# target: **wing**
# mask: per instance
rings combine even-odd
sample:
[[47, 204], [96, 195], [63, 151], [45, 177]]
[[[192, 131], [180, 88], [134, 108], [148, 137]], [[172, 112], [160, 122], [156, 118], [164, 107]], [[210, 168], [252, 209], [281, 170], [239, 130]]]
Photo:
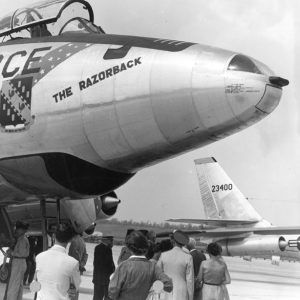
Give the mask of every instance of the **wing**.
[[[225, 228], [206, 230], [183, 230], [186, 234], [190, 236], [194, 236], [210, 238], [226, 238], [230, 237], [234, 238], [247, 236], [252, 234], [263, 235], [271, 235], [273, 234], [280, 235], [288, 234], [293, 235], [300, 234], [300, 227], [277, 227], [273, 226], [275, 227], [259, 228], [252, 227], [246, 228], [231, 228], [229, 229]], [[165, 232], [157, 233], [157, 237], [166, 237], [171, 235], [172, 231]]]
[[168, 222], [182, 223], [193, 224], [201, 224], [214, 226], [218, 227], [222, 227], [238, 225], [248, 225], [257, 223], [257, 220], [248, 220], [228, 219], [225, 220], [221, 219], [169, 219]]

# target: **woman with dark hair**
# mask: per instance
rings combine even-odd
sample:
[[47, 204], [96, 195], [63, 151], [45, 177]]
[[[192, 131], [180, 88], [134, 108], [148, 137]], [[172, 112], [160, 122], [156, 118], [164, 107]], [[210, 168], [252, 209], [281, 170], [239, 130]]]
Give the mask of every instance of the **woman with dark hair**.
[[129, 259], [120, 263], [115, 272], [109, 284], [109, 299], [116, 300], [145, 300], [153, 283], [157, 280], [159, 280], [163, 283], [165, 292], [171, 292], [173, 287], [171, 279], [166, 275], [162, 271], [159, 267], [157, 267], [155, 262], [148, 260], [145, 256], [148, 250], [149, 244], [145, 235], [138, 231], [132, 231], [126, 240], [126, 245], [132, 253]]
[[202, 283], [202, 292], [198, 299], [205, 300], [229, 300], [228, 292], [225, 285], [231, 282], [230, 276], [226, 264], [221, 256], [222, 248], [219, 244], [214, 242], [209, 244], [207, 248], [207, 252], [211, 258], [202, 262], [199, 272], [197, 280]]

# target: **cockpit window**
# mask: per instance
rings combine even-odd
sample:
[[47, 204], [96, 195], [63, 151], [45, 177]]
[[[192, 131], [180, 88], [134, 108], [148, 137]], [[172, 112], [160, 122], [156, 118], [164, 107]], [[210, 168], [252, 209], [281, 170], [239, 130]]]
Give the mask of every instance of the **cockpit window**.
[[86, 0], [44, 0], [44, 1], [33, 4], [17, 10], [0, 19], [0, 37], [3, 37], [2, 43], [3, 42], [9, 39], [24, 38], [34, 38], [52, 36], [68, 33], [72, 34], [77, 32], [86, 33], [94, 33], [103, 34], [104, 32], [100, 27], [93, 24], [94, 16], [91, 5]]
[[251, 59], [246, 56], [242, 55], [237, 55], [233, 57], [228, 66], [228, 70], [235, 71], [249, 72], [251, 73], [262, 74], [262, 73]]

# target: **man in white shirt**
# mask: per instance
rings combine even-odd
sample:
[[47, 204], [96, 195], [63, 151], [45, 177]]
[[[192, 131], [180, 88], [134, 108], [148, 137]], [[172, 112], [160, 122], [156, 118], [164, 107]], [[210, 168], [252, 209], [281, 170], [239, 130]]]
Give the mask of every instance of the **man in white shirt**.
[[69, 228], [64, 229], [58, 229], [56, 232], [55, 245], [48, 250], [37, 255], [36, 260], [36, 275], [37, 281], [41, 284], [41, 288], [37, 295], [37, 300], [65, 300], [69, 299], [68, 291], [69, 291], [72, 284], [78, 291], [80, 282], [79, 264], [77, 260], [69, 256], [66, 252], [66, 247], [68, 243], [74, 235], [73, 229]]

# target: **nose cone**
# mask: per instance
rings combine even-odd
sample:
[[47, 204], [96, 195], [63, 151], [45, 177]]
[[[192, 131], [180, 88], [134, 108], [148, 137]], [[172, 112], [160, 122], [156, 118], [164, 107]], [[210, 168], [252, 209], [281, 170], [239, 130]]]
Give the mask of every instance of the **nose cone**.
[[282, 92], [281, 86], [286, 85], [287, 81], [278, 77], [265, 65], [249, 57], [224, 50], [200, 45], [196, 45], [176, 59], [168, 53], [158, 59], [156, 67], [152, 67], [151, 79], [152, 105], [156, 121], [167, 142], [178, 149], [182, 150], [189, 147], [200, 146], [225, 137], [243, 129], [257, 122], [272, 112], [278, 106]]
[[241, 128], [246, 127], [260, 120], [272, 112], [278, 105], [280, 101], [282, 93], [282, 87], [288, 84], [288, 80], [274, 76], [274, 73], [266, 66], [262, 63], [243, 55], [238, 54], [233, 57], [229, 63], [225, 77], [226, 87], [225, 89], [226, 97], [228, 101], [236, 119], [241, 123]]

